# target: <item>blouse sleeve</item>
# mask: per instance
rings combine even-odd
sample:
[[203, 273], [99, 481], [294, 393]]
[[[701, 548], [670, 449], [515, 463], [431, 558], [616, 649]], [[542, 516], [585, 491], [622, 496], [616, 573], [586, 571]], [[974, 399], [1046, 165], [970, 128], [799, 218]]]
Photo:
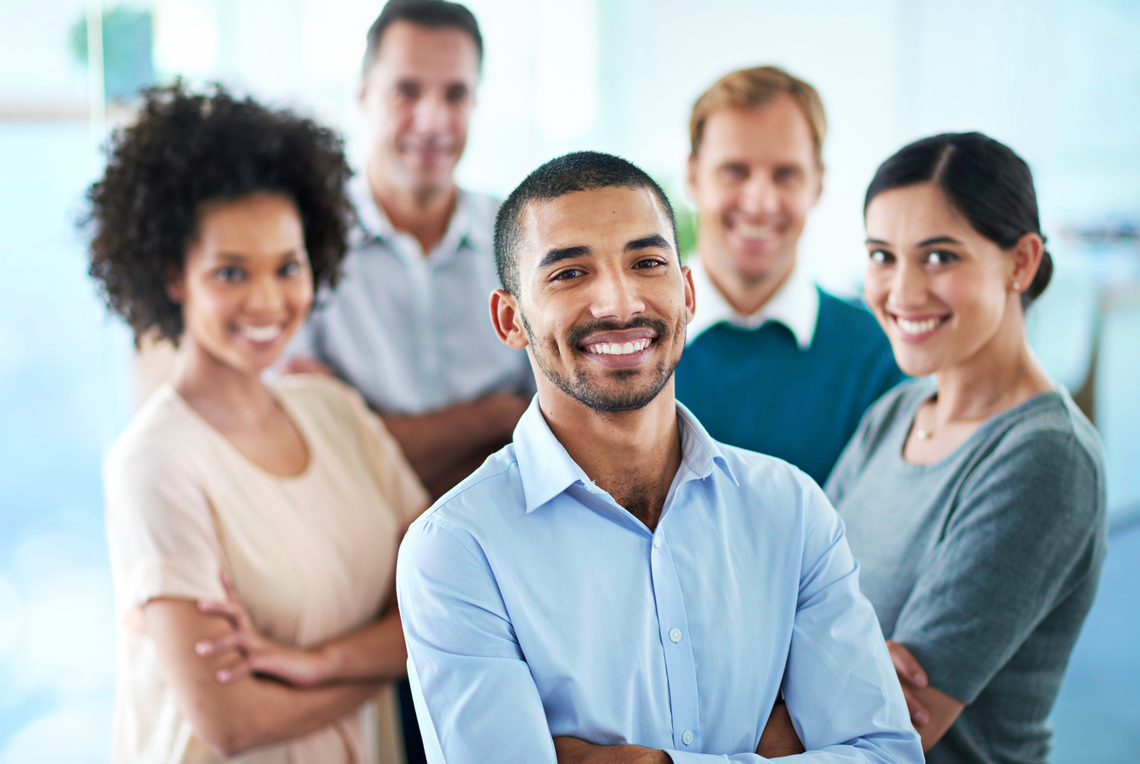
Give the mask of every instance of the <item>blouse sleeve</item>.
[[930, 676], [932, 685], [969, 705], [1019, 649], [1043, 618], [1091, 575], [1096, 576], [1103, 560], [1105, 515], [1103, 466], [1070, 432], [1035, 430], [997, 445], [965, 481], [943, 537], [925, 559], [916, 582], [901, 611], [892, 638], [906, 645]]
[[112, 451], [105, 465], [105, 521], [114, 582], [117, 617], [129, 628], [141, 630], [141, 607], [156, 597], [223, 600], [226, 596], [220, 581], [222, 553], [208, 498], [185, 461], [168, 451], [163, 444], [135, 443]]

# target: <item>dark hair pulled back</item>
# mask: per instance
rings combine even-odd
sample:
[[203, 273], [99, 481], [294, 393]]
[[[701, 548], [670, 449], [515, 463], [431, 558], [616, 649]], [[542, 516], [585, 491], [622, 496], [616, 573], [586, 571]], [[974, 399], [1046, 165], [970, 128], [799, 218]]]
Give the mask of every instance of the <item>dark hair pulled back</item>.
[[[872, 199], [884, 191], [929, 182], [937, 184], [950, 205], [963, 215], [974, 229], [1003, 249], [1010, 249], [1027, 233], [1038, 234], [1044, 243], [1046, 237], [1041, 233], [1038, 209], [1031, 171], [1026, 162], [1007, 146], [980, 132], [941, 134], [916, 141], [904, 147], [880, 165], [867, 190], [864, 205], [864, 215]], [[1052, 278], [1053, 266], [1051, 255], [1046, 251], [1031, 283], [1021, 295], [1022, 308], [1027, 308], [1046, 288]]]

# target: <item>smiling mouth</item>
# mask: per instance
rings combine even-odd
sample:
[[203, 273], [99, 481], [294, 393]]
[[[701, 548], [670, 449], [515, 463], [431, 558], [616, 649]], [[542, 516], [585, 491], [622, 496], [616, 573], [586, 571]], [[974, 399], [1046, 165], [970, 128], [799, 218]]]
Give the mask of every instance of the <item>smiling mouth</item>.
[[584, 351], [590, 354], [605, 355], [628, 355], [640, 352], [648, 348], [652, 341], [649, 337], [622, 343], [616, 342], [601, 342], [584, 345]]
[[240, 335], [254, 343], [261, 344], [272, 342], [278, 339], [284, 333], [284, 327], [279, 324], [273, 324], [265, 326], [257, 326], [243, 325], [238, 327], [238, 332]]
[[936, 317], [932, 317], [920, 320], [911, 320], [895, 315], [893, 317], [895, 324], [903, 335], [908, 338], [915, 339], [921, 339], [932, 333], [936, 330], [949, 319], [949, 315]]

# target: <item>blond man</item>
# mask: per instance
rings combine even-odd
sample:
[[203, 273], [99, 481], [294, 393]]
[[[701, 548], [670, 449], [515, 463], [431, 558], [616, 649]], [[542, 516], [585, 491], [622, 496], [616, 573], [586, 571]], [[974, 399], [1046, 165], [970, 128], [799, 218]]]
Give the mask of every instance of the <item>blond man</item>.
[[688, 162], [688, 188], [698, 208], [699, 232], [693, 268], [698, 310], [688, 332], [688, 343], [676, 376], [677, 394], [718, 440], [785, 459], [822, 484], [867, 407], [902, 378], [885, 337], [869, 312], [819, 289], [798, 262], [798, 245], [808, 214], [820, 197], [824, 172], [822, 152], [827, 125], [823, 104], [814, 87], [776, 67], [766, 66], [732, 72], [719, 80], [695, 102], [690, 123], [691, 153]]

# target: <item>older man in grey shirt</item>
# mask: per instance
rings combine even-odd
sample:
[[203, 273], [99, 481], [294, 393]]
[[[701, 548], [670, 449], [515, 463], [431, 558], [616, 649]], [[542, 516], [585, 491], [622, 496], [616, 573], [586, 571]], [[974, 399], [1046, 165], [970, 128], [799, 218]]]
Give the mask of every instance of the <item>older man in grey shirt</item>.
[[499, 285], [490, 252], [497, 200], [460, 190], [454, 182], [454, 169], [463, 152], [482, 60], [482, 41], [475, 19], [463, 5], [425, 0], [405, 0], [388, 3], [370, 30], [359, 97], [369, 130], [369, 154], [365, 170], [349, 188], [360, 220], [353, 233], [341, 283], [335, 291], [319, 295], [316, 308], [288, 351], [288, 371], [329, 371], [359, 389], [385, 422], [429, 490], [437, 497], [472, 471], [485, 457], [505, 444], [534, 391], [533, 377], [524, 353], [501, 346], [494, 334], [486, 308], [490, 293]]

